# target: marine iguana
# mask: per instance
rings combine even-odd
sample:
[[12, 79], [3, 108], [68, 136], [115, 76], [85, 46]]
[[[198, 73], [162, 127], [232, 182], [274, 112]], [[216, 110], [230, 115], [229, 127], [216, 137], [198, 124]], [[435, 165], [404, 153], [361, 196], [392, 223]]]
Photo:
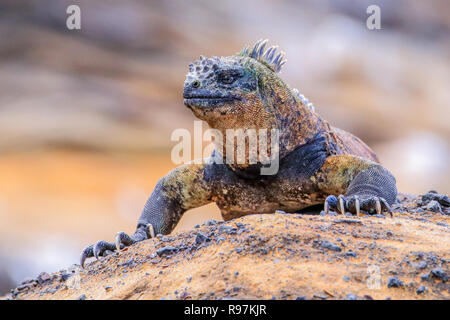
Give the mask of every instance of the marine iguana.
[[218, 146], [209, 159], [200, 164], [192, 163], [181, 165], [160, 179], [145, 205], [134, 234], [130, 236], [122, 231], [116, 234], [115, 242], [100, 241], [85, 248], [81, 256], [82, 267], [86, 258], [103, 256], [159, 234], [170, 234], [185, 211], [213, 202], [220, 208], [224, 221], [254, 213], [272, 213], [278, 210], [293, 213], [310, 206], [323, 203], [325, 212], [332, 210], [342, 214], [348, 212], [359, 216], [364, 212], [370, 214], [391, 213], [390, 206], [394, 203], [397, 194], [396, 181], [392, 174], [380, 164], [376, 155], [366, 144], [352, 134], [331, 126], [315, 112], [311, 103], [295, 89], [291, 89], [278, 75], [286, 61], [284, 52], [278, 52], [277, 46], [266, 48], [268, 40], [260, 40], [251, 49], [246, 48], [234, 56], [207, 58], [203, 57], [190, 64], [183, 91], [184, 103], [198, 118], [207, 122], [211, 128], [224, 132], [228, 129], [276, 129], [279, 133], [278, 149], [279, 165], [277, 173], [272, 175], [262, 175], [260, 169], [264, 164], [236, 164], [217, 161], [224, 158], [223, 142], [216, 142]]

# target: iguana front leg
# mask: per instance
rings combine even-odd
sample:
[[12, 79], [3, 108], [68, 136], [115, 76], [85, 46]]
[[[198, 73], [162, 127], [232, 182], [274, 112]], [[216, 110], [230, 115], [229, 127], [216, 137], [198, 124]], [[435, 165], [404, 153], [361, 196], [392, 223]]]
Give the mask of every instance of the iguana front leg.
[[392, 214], [390, 208], [397, 196], [396, 181], [392, 174], [379, 164], [369, 160], [353, 155], [338, 155], [328, 157], [319, 171], [314, 178], [317, 180], [320, 189], [329, 195], [326, 199], [324, 205], [324, 211], [334, 210], [341, 213], [350, 212], [359, 216], [363, 210], [370, 214], [380, 214], [386, 211]]
[[101, 241], [87, 247], [83, 250], [80, 261], [82, 268], [86, 259], [94, 256], [97, 258], [108, 254], [117, 249], [121, 249], [135, 243], [155, 236], [155, 234], [168, 234], [173, 230], [185, 211], [211, 202], [211, 191], [212, 189], [204, 175], [209, 164], [185, 164], [175, 169], [159, 180], [154, 190], [146, 203], [138, 223], [137, 228], [134, 234], [130, 236], [122, 231], [116, 234], [115, 243], [111, 242]]

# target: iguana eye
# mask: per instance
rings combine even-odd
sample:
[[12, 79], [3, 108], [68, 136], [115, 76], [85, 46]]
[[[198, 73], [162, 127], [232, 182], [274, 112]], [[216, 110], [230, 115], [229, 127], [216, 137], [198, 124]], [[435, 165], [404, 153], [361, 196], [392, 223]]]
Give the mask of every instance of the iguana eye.
[[232, 75], [228, 74], [224, 74], [220, 76], [220, 81], [225, 84], [229, 84], [233, 83], [236, 79], [237, 78]]

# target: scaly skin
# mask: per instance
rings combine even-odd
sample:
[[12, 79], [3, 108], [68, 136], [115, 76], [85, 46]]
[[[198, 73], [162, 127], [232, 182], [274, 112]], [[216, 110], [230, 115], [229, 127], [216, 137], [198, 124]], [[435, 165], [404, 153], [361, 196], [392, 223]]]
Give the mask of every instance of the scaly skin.
[[[98, 257], [158, 234], [170, 234], [185, 211], [212, 202], [217, 204], [225, 220], [255, 213], [272, 213], [276, 210], [294, 212], [316, 204], [325, 204], [325, 211], [349, 212], [354, 214], [390, 212], [390, 206], [395, 200], [397, 192], [395, 178], [379, 164], [375, 153], [358, 138], [342, 130], [332, 127], [314, 111], [314, 107], [295, 89], [291, 89], [277, 74], [285, 62], [284, 53], [276, 54], [276, 46], [264, 51], [267, 41], [259, 41], [251, 51], [246, 49], [234, 56], [208, 59], [203, 57], [191, 64], [184, 86], [184, 103], [198, 118], [207, 122], [211, 128], [218, 130], [225, 137], [227, 129], [242, 129], [246, 134], [251, 129], [276, 129], [279, 133], [279, 168], [275, 175], [261, 175], [262, 163], [250, 164], [248, 152], [242, 164], [226, 164], [227, 150], [236, 155], [236, 147], [229, 151], [224, 139], [215, 141], [216, 151], [202, 164], [184, 164], [160, 179], [144, 208], [135, 233], [131, 237], [123, 232], [117, 233], [115, 243], [101, 241], [84, 249], [81, 259], [82, 266], [86, 258], [94, 256]], [[245, 140], [247, 151], [249, 141]]]

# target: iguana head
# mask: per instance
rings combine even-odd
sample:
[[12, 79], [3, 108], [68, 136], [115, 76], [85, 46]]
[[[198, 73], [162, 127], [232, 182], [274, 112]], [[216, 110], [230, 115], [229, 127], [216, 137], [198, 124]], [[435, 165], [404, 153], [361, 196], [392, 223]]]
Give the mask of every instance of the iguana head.
[[[276, 75], [286, 61], [283, 52], [276, 53], [277, 46], [271, 47], [265, 51], [267, 40], [258, 42], [250, 52], [247, 47], [235, 56], [206, 58], [202, 56], [197, 60], [190, 64], [184, 87], [184, 104], [191, 109], [197, 117], [208, 122], [212, 128], [258, 128], [262, 126], [273, 126], [270, 122], [273, 115], [270, 107], [265, 102], [264, 92], [270, 87], [280, 92], [281, 87], [285, 87]], [[272, 91], [271, 95], [276, 94]]]
[[303, 137], [303, 133], [309, 133], [308, 129], [299, 125], [304, 118], [308, 123], [313, 113], [307, 100], [294, 89], [289, 88], [278, 75], [286, 61], [284, 52], [277, 52], [277, 46], [267, 47], [267, 40], [260, 40], [251, 49], [245, 48], [235, 56], [206, 58], [202, 56], [190, 64], [184, 85], [184, 104], [193, 111], [196, 117], [207, 122], [211, 128], [222, 130], [231, 129], [280, 129], [283, 146], [291, 149], [298, 144], [298, 140]]

